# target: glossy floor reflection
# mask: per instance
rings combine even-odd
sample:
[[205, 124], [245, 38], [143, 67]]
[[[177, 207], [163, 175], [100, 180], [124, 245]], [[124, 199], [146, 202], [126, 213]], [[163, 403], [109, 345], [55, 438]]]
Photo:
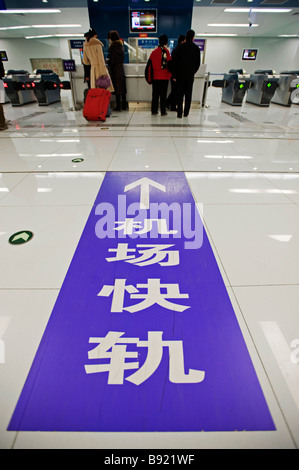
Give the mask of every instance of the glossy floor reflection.
[[[164, 117], [151, 115], [148, 105], [130, 105], [129, 111], [114, 113], [105, 123], [86, 123], [80, 111], [72, 111], [71, 95], [63, 91], [62, 102], [41, 108], [34, 103], [19, 107], [4, 106], [6, 118], [10, 120], [9, 129], [0, 133], [0, 256], [2, 269], [0, 275], [0, 340], [5, 349], [0, 361], [0, 448], [153, 448], [299, 448], [299, 273], [299, 105], [286, 108], [271, 104], [268, 109], [245, 103], [240, 108], [222, 104], [219, 89], [209, 89], [206, 109], [193, 107], [188, 118], [178, 120], [175, 113], [170, 112]], [[205, 433], [56, 433], [10, 432], [6, 430], [66, 273], [105, 174], [110, 171], [184, 171], [196, 202], [201, 203], [204, 224], [276, 427], [276, 431]], [[32, 230], [35, 241], [22, 246], [11, 246], [7, 238], [21, 230]]]

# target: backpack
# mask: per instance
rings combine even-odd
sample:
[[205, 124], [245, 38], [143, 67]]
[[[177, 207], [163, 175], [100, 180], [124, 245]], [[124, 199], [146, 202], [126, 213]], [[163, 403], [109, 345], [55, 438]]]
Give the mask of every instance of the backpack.
[[149, 58], [145, 68], [145, 79], [147, 82], [147, 83], [151, 85], [153, 81], [153, 69], [152, 60]]

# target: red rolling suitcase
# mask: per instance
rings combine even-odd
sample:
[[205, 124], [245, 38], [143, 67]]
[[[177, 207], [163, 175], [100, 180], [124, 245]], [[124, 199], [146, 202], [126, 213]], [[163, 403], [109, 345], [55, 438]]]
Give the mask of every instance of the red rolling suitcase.
[[97, 88], [92, 88], [88, 90], [83, 110], [83, 115], [87, 121], [105, 121], [107, 113], [111, 95], [110, 91], [105, 89]]

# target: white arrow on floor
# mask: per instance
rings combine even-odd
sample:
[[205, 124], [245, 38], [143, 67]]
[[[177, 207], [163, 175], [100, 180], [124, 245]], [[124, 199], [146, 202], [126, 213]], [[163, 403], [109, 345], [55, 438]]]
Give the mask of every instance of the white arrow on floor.
[[141, 190], [140, 191], [140, 204], [141, 208], [149, 209], [149, 194], [150, 190], [149, 187], [152, 186], [164, 192], [166, 192], [166, 190], [165, 186], [158, 183], [146, 177], [144, 177], [124, 187], [124, 192], [126, 192], [136, 187], [140, 186]]
[[22, 240], [27, 241], [29, 239], [30, 235], [28, 233], [24, 232], [20, 234], [15, 236], [12, 241], [14, 242], [15, 241], [19, 239], [24, 239]]

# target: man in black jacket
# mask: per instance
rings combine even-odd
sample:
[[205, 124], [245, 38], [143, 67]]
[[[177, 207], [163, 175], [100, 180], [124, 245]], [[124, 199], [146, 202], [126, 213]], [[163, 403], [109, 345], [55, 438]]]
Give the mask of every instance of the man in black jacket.
[[[0, 104], [0, 131], [8, 129], [8, 126], [7, 126], [3, 110], [3, 107], [1, 103]], [[2, 79], [4, 77], [5, 73], [1, 57], [0, 60], [0, 79]]]
[[184, 117], [188, 116], [191, 104], [194, 76], [198, 70], [200, 65], [200, 48], [193, 42], [195, 34], [194, 30], [189, 30], [186, 34], [186, 41], [179, 45], [176, 52], [176, 56], [174, 66], [173, 77], [176, 81], [177, 85], [177, 95], [178, 97], [177, 114], [178, 119], [182, 117], [183, 109], [183, 101], [185, 97], [184, 112]]

